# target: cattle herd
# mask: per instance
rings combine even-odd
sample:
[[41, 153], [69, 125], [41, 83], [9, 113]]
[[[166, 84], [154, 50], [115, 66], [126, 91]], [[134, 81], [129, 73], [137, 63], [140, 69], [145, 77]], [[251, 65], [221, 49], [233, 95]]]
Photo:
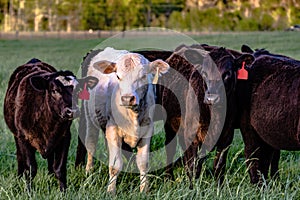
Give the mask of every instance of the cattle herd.
[[[200, 177], [201, 167], [206, 156], [201, 154], [204, 150], [216, 149], [216, 157], [214, 161], [214, 174], [219, 184], [223, 183], [228, 150], [234, 138], [234, 129], [240, 129], [243, 138], [246, 161], [249, 168], [251, 183], [260, 184], [263, 178], [267, 179], [269, 171], [272, 177], [278, 175], [278, 166], [281, 150], [300, 150], [300, 61], [283, 55], [273, 54], [264, 49], [253, 50], [244, 44], [240, 51], [203, 44], [196, 44], [191, 46], [182, 45], [171, 51], [150, 50], [130, 52], [126, 50], [118, 50], [110, 47], [91, 51], [84, 58], [82, 65], [82, 78], [77, 79], [71, 71], [58, 71], [53, 67], [37, 59], [33, 59], [17, 68], [10, 77], [4, 103], [4, 115], [6, 123], [14, 136], [17, 151], [18, 176], [24, 175], [29, 184], [37, 174], [36, 150], [48, 163], [49, 173], [53, 173], [59, 182], [61, 191], [67, 189], [67, 158], [71, 137], [70, 127], [73, 119], [79, 116], [79, 132], [75, 167], [83, 166], [87, 160], [85, 167], [88, 173], [94, 166], [93, 160], [97, 147], [97, 143], [100, 130], [104, 133], [109, 155], [108, 163], [109, 169], [109, 179], [107, 191], [114, 194], [116, 190], [117, 178], [123, 167], [122, 153], [128, 160], [134, 155], [140, 175], [140, 192], [149, 191], [149, 182], [147, 174], [149, 170], [150, 142], [154, 132], [154, 121], [164, 119], [166, 157], [167, 156], [165, 172], [172, 180], [175, 163], [183, 163], [192, 188], [192, 179]], [[184, 152], [182, 157], [174, 161], [177, 139]], [[164, 109], [166, 115], [158, 109], [153, 109], [157, 103]], [[77, 104], [82, 99], [80, 110]], [[135, 154], [133, 148], [138, 149]]]

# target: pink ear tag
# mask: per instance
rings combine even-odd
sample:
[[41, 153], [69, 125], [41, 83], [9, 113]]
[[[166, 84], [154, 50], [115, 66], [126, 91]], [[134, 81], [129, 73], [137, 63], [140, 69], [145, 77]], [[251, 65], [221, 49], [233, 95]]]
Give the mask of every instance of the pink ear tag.
[[84, 100], [89, 100], [90, 96], [90, 94], [87, 89], [86, 83], [85, 83], [82, 91], [79, 92], [78, 97], [79, 99]]
[[237, 78], [240, 80], [248, 80], [248, 72], [245, 68], [245, 62], [242, 63], [242, 68], [238, 70], [238, 73]]

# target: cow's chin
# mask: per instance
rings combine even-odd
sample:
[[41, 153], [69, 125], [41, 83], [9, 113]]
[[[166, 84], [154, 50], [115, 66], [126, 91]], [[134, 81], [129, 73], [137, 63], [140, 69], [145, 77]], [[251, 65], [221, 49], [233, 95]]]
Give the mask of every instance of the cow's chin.
[[121, 106], [127, 108], [125, 109], [129, 109], [133, 111], [134, 112], [138, 113], [139, 108], [138, 104], [132, 105], [127, 105], [121, 104]]
[[79, 117], [80, 113], [79, 109], [78, 108], [74, 109], [66, 108], [61, 112], [60, 117], [63, 121], [67, 121], [72, 120], [78, 117]]
[[208, 105], [212, 105], [216, 104], [220, 102], [220, 96], [217, 94], [205, 94], [204, 101], [204, 103]]

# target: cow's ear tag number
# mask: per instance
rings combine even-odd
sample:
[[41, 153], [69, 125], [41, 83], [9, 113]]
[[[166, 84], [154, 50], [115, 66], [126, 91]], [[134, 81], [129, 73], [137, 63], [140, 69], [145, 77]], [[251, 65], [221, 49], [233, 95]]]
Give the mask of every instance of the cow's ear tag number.
[[240, 80], [248, 80], [248, 72], [245, 68], [245, 62], [242, 63], [242, 68], [238, 70], [238, 74], [237, 78]]
[[88, 92], [86, 83], [85, 83], [82, 91], [79, 92], [78, 97], [79, 99], [84, 100], [89, 100], [90, 96], [90, 93]]

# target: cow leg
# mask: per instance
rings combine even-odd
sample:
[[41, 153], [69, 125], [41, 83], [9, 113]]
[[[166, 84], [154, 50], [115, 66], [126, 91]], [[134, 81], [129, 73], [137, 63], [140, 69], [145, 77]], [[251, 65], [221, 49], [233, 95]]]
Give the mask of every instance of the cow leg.
[[137, 153], [136, 160], [137, 164], [140, 174], [140, 192], [148, 192], [149, 190], [149, 183], [147, 175], [148, 169], [149, 155], [150, 149], [150, 145], [151, 137], [145, 137], [147, 138], [142, 138], [137, 147]]
[[54, 154], [54, 160], [53, 167], [56, 178], [59, 180], [60, 188], [61, 191], [65, 191], [65, 190], [67, 187], [67, 167], [66, 169], [68, 152], [69, 149], [71, 137], [70, 130], [68, 130], [68, 132], [59, 144], [56, 146]]
[[[32, 147], [28, 141], [18, 139], [17, 141], [18, 141], [19, 154], [22, 159], [22, 163], [23, 163], [21, 168], [18, 167], [18, 174], [22, 172], [25, 176], [27, 182], [27, 186], [29, 190], [31, 187], [31, 181], [33, 180], [37, 173], [37, 163], [35, 157], [35, 155], [36, 149]], [[19, 163], [19, 158], [18, 161]]]
[[230, 146], [233, 140], [234, 133], [234, 129], [230, 129], [227, 133], [221, 135], [216, 146], [217, 155], [214, 161], [214, 175], [219, 185], [223, 185], [222, 184], [224, 180], [224, 177], [226, 165], [227, 155], [229, 150], [229, 146]]
[[94, 161], [93, 161], [95, 153], [96, 153], [97, 144], [100, 130], [96, 127], [90, 122], [89, 122], [87, 126], [87, 132], [85, 140], [85, 146], [87, 150], [88, 154], [86, 168], [86, 172], [90, 172], [94, 165]]
[[274, 150], [272, 159], [271, 164], [271, 173], [270, 171], [271, 178], [278, 178], [279, 176], [279, 167], [278, 169], [279, 165], [280, 155], [280, 150]]
[[[273, 155], [275, 150], [270, 146], [264, 142], [262, 140], [260, 147], [260, 153], [258, 158], [259, 160], [259, 167], [258, 169], [264, 177], [266, 179], [268, 179], [268, 172], [271, 165]], [[278, 168], [278, 165], [277, 166]]]
[[17, 152], [16, 151], [17, 155], [18, 171], [18, 175], [20, 178], [23, 174], [25, 169], [24, 162], [24, 156], [26, 155], [23, 155], [22, 147], [19, 146], [19, 142], [17, 137], [15, 136], [14, 136]]
[[118, 136], [117, 131], [117, 127], [113, 126], [109, 126], [106, 130], [106, 137], [108, 146], [109, 154], [109, 182], [107, 191], [113, 194], [117, 193], [116, 192], [116, 187], [117, 177], [121, 170], [122, 170], [123, 162], [121, 154], [121, 147], [122, 141], [120, 137]]
[[221, 148], [217, 148], [217, 152], [216, 157], [214, 161], [214, 174], [215, 178], [218, 182], [218, 185], [222, 185], [222, 184], [224, 180], [225, 169], [226, 165], [226, 161], [228, 152], [228, 148], [226, 149]]
[[86, 131], [86, 122], [84, 106], [82, 105], [80, 113], [79, 127], [78, 132], [78, 141], [76, 154], [75, 167], [79, 167], [79, 166], [84, 164], [85, 163], [85, 159], [87, 152], [85, 145]]
[[132, 148], [126, 143], [123, 141], [122, 142], [122, 147], [121, 145], [122, 153], [125, 157], [127, 160], [127, 161], [131, 161], [129, 163], [130, 165], [133, 159], [134, 161], [134, 156], [133, 158], [134, 154], [132, 152]]
[[197, 155], [199, 147], [198, 141], [195, 140], [190, 144], [184, 154], [184, 160], [186, 171], [187, 174], [190, 182], [190, 189], [193, 189], [193, 185], [192, 183], [195, 172], [197, 166], [197, 170], [201, 171], [202, 165], [203, 164], [198, 163], [196, 167], [195, 163], [197, 162]]
[[76, 168], [82, 165], [84, 165], [85, 161], [85, 159], [87, 152], [84, 141], [82, 141], [82, 139], [79, 135], [78, 137], [78, 142], [76, 154], [75, 166]]
[[54, 174], [54, 167], [53, 169], [54, 161], [54, 153], [52, 153], [47, 157], [48, 169], [48, 173], [49, 175]]
[[[260, 182], [261, 178], [261, 177], [259, 173], [260, 170], [262, 174], [265, 174], [265, 169], [263, 169], [261, 165], [267, 162], [268, 168], [270, 163], [269, 161], [263, 161], [264, 159], [269, 160], [270, 153], [269, 152], [263, 153], [262, 153], [265, 148], [264, 142], [261, 139], [253, 128], [248, 126], [241, 126], [241, 130], [245, 147], [245, 154], [247, 165], [249, 169], [250, 179], [251, 179], [251, 183], [256, 184]], [[264, 156], [268, 156], [265, 159]]]
[[167, 163], [166, 172], [167, 176], [171, 177], [172, 180], [174, 180], [173, 167], [173, 159], [176, 152], [177, 141], [175, 137], [176, 137], [176, 133], [168, 123], [165, 123], [164, 129], [165, 127], [166, 138], [165, 143]]

